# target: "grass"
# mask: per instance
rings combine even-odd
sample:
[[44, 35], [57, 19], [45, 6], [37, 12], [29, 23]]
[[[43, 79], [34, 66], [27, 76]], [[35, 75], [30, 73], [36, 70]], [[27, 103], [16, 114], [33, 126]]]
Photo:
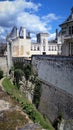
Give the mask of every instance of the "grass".
[[11, 97], [15, 98], [19, 103], [21, 106], [24, 112], [28, 114], [30, 119], [32, 119], [34, 123], [38, 123], [45, 129], [50, 130], [54, 130], [54, 129], [49, 121], [46, 121], [43, 117], [36, 109], [33, 104], [32, 104], [26, 99], [24, 97], [18, 89], [12, 84], [11, 83], [9, 79], [5, 78], [2, 83], [4, 87], [4, 89], [10, 96], [11, 94]]

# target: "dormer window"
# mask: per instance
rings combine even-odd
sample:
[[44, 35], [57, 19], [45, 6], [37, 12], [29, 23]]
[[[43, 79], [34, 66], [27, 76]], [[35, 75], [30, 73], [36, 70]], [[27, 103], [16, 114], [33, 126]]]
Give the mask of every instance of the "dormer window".
[[69, 35], [71, 35], [71, 25], [69, 28]]

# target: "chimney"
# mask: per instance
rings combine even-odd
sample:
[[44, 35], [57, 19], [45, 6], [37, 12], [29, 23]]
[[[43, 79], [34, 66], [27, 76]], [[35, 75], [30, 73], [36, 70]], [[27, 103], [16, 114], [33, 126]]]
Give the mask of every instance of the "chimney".
[[26, 28], [23, 28], [23, 38], [26, 39]]
[[56, 41], [58, 38], [58, 29], [56, 29]]

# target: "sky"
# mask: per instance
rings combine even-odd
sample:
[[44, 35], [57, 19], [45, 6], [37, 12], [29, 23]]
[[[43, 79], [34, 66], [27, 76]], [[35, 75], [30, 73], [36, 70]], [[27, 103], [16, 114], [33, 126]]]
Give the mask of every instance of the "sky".
[[15, 26], [19, 29], [22, 25], [22, 27], [26, 27], [27, 30], [31, 32], [31, 34], [32, 40], [36, 40], [35, 35], [40, 32], [48, 32], [49, 34], [49, 39], [54, 39], [55, 37], [55, 31], [56, 29], [60, 30], [59, 25], [65, 21], [70, 14], [71, 13], [71, 9], [73, 6], [73, 0], [41, 0], [0, 0], [0, 38], [5, 38], [8, 32], [9, 33], [13, 27], [14, 26]]

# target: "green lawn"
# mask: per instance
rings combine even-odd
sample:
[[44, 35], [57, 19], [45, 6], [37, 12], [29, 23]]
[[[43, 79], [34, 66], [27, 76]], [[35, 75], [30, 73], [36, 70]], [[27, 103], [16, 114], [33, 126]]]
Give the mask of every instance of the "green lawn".
[[50, 130], [54, 130], [54, 129], [49, 121], [45, 120], [41, 114], [37, 111], [33, 104], [31, 104], [28, 100], [24, 98], [23, 94], [21, 94], [21, 92], [12, 84], [11, 83], [9, 79], [7, 78], [5, 78], [2, 83], [5, 91], [10, 95], [11, 95], [11, 97], [15, 98], [19, 103], [23, 109], [24, 112], [28, 114], [30, 119], [32, 119], [34, 123], [38, 123], [45, 129]]

